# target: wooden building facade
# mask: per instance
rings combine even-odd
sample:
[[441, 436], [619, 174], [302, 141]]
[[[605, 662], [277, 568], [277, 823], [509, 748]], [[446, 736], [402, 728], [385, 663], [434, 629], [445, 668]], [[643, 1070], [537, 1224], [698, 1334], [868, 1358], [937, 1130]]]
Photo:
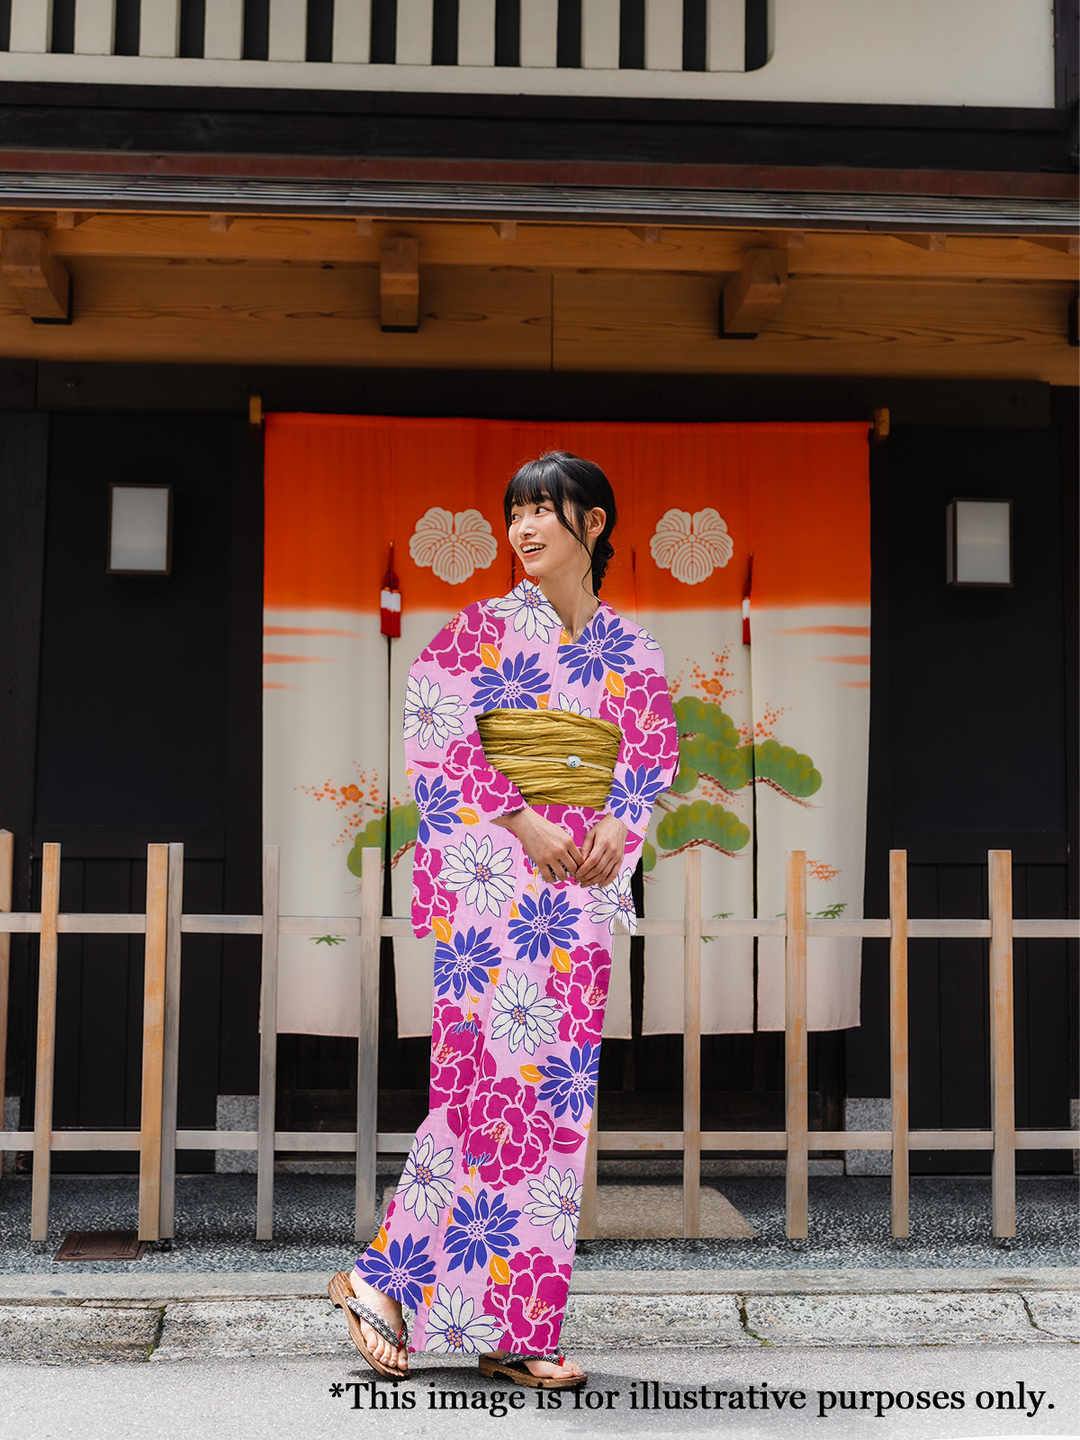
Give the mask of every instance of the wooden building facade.
[[[987, 848], [1013, 850], [1019, 915], [1078, 915], [1076, 4], [947, 0], [892, 7], [874, 0], [454, 0], [12, 0], [0, 37], [0, 824], [16, 833], [15, 909], [31, 905], [41, 844], [62, 841], [64, 909], [139, 909], [147, 841], [185, 841], [189, 906], [240, 914], [260, 908], [261, 413], [276, 411], [616, 420], [890, 420], [871, 456], [873, 609], [866, 915], [885, 914], [887, 850], [908, 849], [914, 914], [985, 915]], [[133, 939], [69, 938], [62, 953], [55, 1125], [99, 1129], [138, 1124], [141, 956]], [[913, 1125], [983, 1126], [989, 1101], [984, 942], [914, 942], [912, 951]], [[257, 1091], [258, 947], [249, 938], [186, 940], [180, 1126], [213, 1128], [218, 1098]], [[1018, 1124], [1062, 1129], [1077, 1085], [1076, 957], [1065, 940], [1018, 945]], [[887, 1095], [887, 994], [877, 941], [865, 941], [862, 1027], [812, 1037], [813, 1127], [842, 1129], [845, 1101]], [[777, 1125], [784, 1072], [778, 1035], [708, 1036], [703, 1053], [708, 1129]], [[169, 482], [176, 495], [175, 566], [167, 582], [105, 574], [109, 483]], [[1015, 585], [960, 593], [945, 587], [943, 511], [957, 493], [1013, 501]], [[283, 1127], [347, 1126], [356, 1042], [289, 1036], [279, 1042]], [[606, 1046], [600, 1084], [608, 1110], [660, 1129], [677, 1099], [679, 1036], [638, 1037]], [[383, 986], [379, 1129], [406, 1130], [423, 1113], [426, 1043], [396, 1038], [392, 983]], [[13, 937], [5, 1129], [31, 1124], [34, 943]], [[986, 1168], [984, 1154], [917, 1156], [914, 1169]], [[124, 1157], [64, 1152], [55, 1168], [116, 1170]], [[1046, 1172], [1072, 1163], [1067, 1152], [1022, 1152], [1021, 1165]], [[191, 1152], [179, 1169], [212, 1168], [211, 1154]]]

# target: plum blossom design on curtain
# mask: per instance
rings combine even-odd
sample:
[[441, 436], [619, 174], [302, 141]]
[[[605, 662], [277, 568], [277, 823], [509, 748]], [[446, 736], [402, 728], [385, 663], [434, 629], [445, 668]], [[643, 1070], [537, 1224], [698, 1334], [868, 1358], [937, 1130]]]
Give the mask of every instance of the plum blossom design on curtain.
[[498, 546], [489, 523], [476, 509], [455, 512], [432, 506], [419, 520], [409, 543], [410, 555], [417, 565], [431, 568], [436, 578], [453, 585], [464, 583], [477, 569], [488, 569], [496, 557]]

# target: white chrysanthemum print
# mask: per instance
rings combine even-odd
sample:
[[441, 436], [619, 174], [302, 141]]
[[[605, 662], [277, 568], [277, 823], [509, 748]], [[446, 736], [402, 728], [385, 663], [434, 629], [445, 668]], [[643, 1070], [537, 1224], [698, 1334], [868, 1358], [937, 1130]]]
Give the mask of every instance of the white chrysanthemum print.
[[710, 507], [693, 513], [670, 508], [659, 521], [650, 543], [651, 554], [659, 567], [670, 569], [674, 578], [688, 585], [701, 583], [709, 577], [715, 568], [725, 567], [732, 556], [734, 545], [725, 523], [716, 510]]
[[460, 716], [468, 708], [462, 699], [453, 695], [442, 696], [439, 684], [422, 675], [418, 682], [410, 675], [407, 684], [403, 735], [406, 740], [416, 736], [421, 749], [426, 749], [433, 741], [440, 749], [451, 735], [460, 735], [463, 730]]
[[426, 1325], [427, 1349], [436, 1353], [455, 1354], [476, 1353], [492, 1349], [503, 1333], [505, 1327], [496, 1317], [483, 1313], [475, 1314], [476, 1304], [474, 1299], [465, 1297], [460, 1286], [451, 1291], [447, 1286], [439, 1284], [434, 1302], [429, 1309]]
[[487, 912], [497, 916], [501, 913], [502, 903], [513, 896], [513, 850], [509, 847], [495, 851], [491, 836], [486, 835], [478, 842], [472, 835], [466, 835], [460, 846], [447, 846], [443, 852], [443, 863], [439, 878], [439, 884], [454, 892], [464, 891], [465, 903], [481, 913]]
[[405, 1209], [413, 1211], [419, 1221], [428, 1220], [438, 1225], [440, 1212], [452, 1201], [454, 1190], [453, 1181], [446, 1178], [453, 1170], [453, 1147], [435, 1152], [433, 1135], [427, 1134], [419, 1145], [414, 1145], [408, 1156], [396, 1194]]
[[523, 1213], [530, 1216], [532, 1225], [550, 1228], [554, 1240], [562, 1242], [568, 1250], [573, 1248], [578, 1226], [583, 1188], [571, 1169], [562, 1175], [553, 1165], [542, 1179], [532, 1179], [527, 1183], [532, 1202], [523, 1206]]
[[492, 999], [492, 1037], [496, 1039], [505, 1038], [512, 1053], [523, 1047], [529, 1054], [533, 1054], [541, 1043], [554, 1043], [557, 1037], [557, 1026], [563, 1012], [560, 1006], [548, 997], [540, 997], [538, 985], [526, 976], [507, 971], [495, 990]]
[[556, 705], [550, 708], [577, 714], [587, 718], [591, 718], [591, 710], [587, 707], [583, 707], [578, 699], [559, 693]]
[[478, 569], [487, 569], [497, 555], [497, 542], [487, 520], [476, 509], [454, 512], [432, 506], [418, 522], [409, 543], [411, 557], [418, 565], [432, 568], [436, 577], [450, 584], [462, 584]]
[[616, 919], [621, 919], [627, 931], [632, 935], [637, 934], [637, 916], [631, 888], [631, 870], [624, 870], [608, 885], [590, 890], [591, 902], [588, 906], [588, 914], [597, 923], [606, 923], [609, 933], [614, 933]]
[[487, 601], [487, 608], [493, 613], [501, 617], [513, 620], [513, 630], [523, 634], [526, 639], [538, 639], [547, 643], [552, 630], [561, 630], [561, 622], [556, 612], [539, 588], [523, 580], [509, 595]]
[[647, 650], [659, 651], [662, 648], [652, 635], [644, 629], [640, 629], [640, 637], [644, 644]]

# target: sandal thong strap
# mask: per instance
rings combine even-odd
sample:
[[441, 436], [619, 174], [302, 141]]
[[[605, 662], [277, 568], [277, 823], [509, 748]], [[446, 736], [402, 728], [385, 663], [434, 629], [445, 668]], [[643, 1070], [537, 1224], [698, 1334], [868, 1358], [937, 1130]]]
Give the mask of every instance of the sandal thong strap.
[[408, 1344], [408, 1326], [403, 1322], [400, 1334], [395, 1334], [387, 1323], [374, 1312], [353, 1296], [347, 1298], [346, 1303], [349, 1309], [368, 1324], [389, 1344], [398, 1349]]
[[519, 1355], [514, 1354], [506, 1357], [501, 1363], [522, 1363], [530, 1361], [539, 1361], [559, 1365], [563, 1365], [564, 1357], [560, 1355], [529, 1354]]

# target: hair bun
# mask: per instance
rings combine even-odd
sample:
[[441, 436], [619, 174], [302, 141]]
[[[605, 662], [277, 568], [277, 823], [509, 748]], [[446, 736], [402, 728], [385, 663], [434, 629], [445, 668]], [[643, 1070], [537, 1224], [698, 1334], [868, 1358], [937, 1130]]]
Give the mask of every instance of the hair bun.
[[607, 537], [601, 537], [597, 542], [594, 548], [592, 558], [592, 572], [594, 592], [598, 595], [610, 561], [614, 555], [614, 549]]

